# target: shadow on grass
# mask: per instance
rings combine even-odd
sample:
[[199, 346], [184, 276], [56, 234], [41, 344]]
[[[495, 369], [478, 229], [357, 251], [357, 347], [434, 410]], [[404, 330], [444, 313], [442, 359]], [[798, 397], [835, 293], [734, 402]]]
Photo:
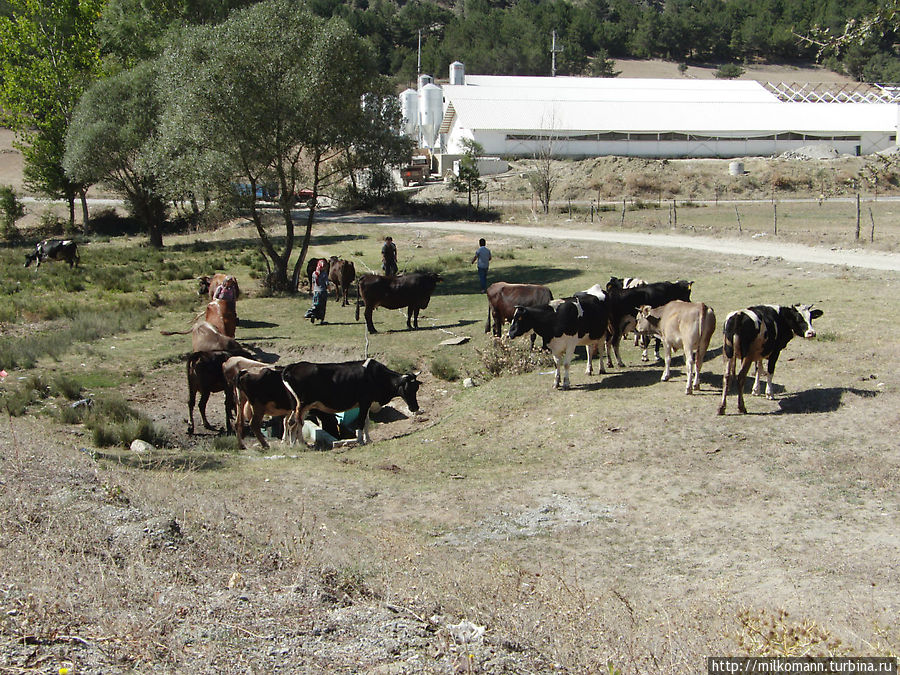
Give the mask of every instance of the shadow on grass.
[[238, 327], [242, 328], [273, 328], [279, 326], [279, 324], [265, 321], [259, 321], [240, 318]]
[[473, 324], [482, 323], [478, 320], [460, 320], [451, 323], [428, 325], [425, 324], [425, 319], [421, 319], [419, 328], [411, 330], [407, 328], [397, 329], [378, 329], [378, 324], [375, 319], [377, 315], [373, 315], [373, 322], [379, 334], [385, 334], [383, 335], [411, 332], [420, 332], [431, 331], [454, 328], [458, 328]]
[[[525, 283], [547, 285], [561, 282], [578, 276], [581, 272], [577, 270], [531, 265], [515, 265], [500, 269], [496, 273], [489, 272], [488, 285], [502, 280], [508, 283]], [[471, 269], [447, 271], [435, 270], [441, 274], [443, 280], [436, 288], [435, 295], [449, 295], [480, 294], [480, 288], [475, 267], [471, 265]]]
[[181, 471], [212, 471], [224, 468], [228, 462], [228, 456], [203, 452], [181, 453], [164, 456], [151, 454], [145, 455], [118, 453], [111, 451], [106, 452], [97, 450], [92, 455], [97, 460], [104, 460], [131, 468], [144, 470]]
[[832, 387], [811, 389], [786, 396], [778, 401], [779, 410], [770, 414], [803, 414], [832, 412], [840, 408], [845, 394], [851, 394], [864, 398], [875, 398], [881, 392], [870, 390], [865, 390], [847, 387]]

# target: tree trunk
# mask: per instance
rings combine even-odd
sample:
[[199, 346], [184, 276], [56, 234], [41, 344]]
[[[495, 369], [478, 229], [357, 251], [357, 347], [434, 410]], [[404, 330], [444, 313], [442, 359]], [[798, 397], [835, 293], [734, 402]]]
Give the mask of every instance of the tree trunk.
[[86, 196], [87, 188], [82, 188], [79, 192], [82, 210], [82, 217], [83, 233], [88, 235], [89, 229], [89, 210]]

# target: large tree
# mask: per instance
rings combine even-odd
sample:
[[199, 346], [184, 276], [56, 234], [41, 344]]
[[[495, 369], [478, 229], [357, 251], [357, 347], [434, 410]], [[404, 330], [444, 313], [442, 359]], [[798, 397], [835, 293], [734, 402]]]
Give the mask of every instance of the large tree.
[[[273, 267], [272, 287], [284, 290], [296, 289], [310, 241], [318, 197], [325, 181], [331, 176], [331, 167], [370, 130], [371, 119], [361, 103], [365, 94], [374, 88], [378, 77], [373, 59], [364, 42], [340, 19], [324, 20], [309, 13], [299, 2], [272, 0], [235, 12], [219, 26], [190, 28], [163, 56], [160, 83], [161, 99], [165, 102], [158, 142], [161, 156], [193, 158], [168, 165], [191, 173], [174, 181], [181, 185], [226, 175], [232, 185], [245, 184], [249, 211], [264, 252]], [[285, 235], [282, 243], [267, 232], [257, 200], [257, 187], [271, 183], [277, 187], [279, 211]], [[297, 258], [293, 258], [295, 246], [294, 196], [300, 187], [313, 190]]]
[[71, 179], [62, 168], [66, 134], [77, 102], [83, 91], [100, 72], [100, 55], [94, 27], [104, 0], [9, 0], [12, 16], [0, 17], [0, 112], [5, 123], [15, 130], [25, 159], [25, 181], [29, 188], [51, 197], [67, 199], [69, 206], [70, 225], [74, 225], [75, 198], [81, 196], [84, 222], [88, 219], [85, 195], [88, 183]]
[[145, 227], [152, 246], [162, 247], [162, 229], [166, 215], [165, 201], [156, 167], [146, 160], [149, 144], [157, 126], [159, 106], [155, 88], [157, 62], [147, 61], [132, 69], [98, 81], [86, 91], [75, 110], [67, 138], [64, 166], [68, 174], [78, 181], [104, 183], [124, 197], [131, 212]]

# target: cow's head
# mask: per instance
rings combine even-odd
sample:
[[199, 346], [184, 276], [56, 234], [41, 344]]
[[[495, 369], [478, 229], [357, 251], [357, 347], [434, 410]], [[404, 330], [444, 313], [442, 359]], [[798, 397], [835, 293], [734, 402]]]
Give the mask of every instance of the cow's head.
[[28, 267], [34, 262], [38, 259], [38, 255], [37, 251], [25, 254], [26, 261], [25, 259], [24, 267]]
[[822, 316], [824, 312], [820, 309], [813, 309], [811, 305], [796, 304], [789, 308], [785, 317], [792, 330], [797, 336], [807, 338], [812, 338], [816, 337], [816, 332], [812, 326], [812, 321]]
[[210, 276], [202, 276], [198, 278], [199, 285], [198, 288], [198, 295], [203, 296], [208, 295], [210, 286], [211, 279]]
[[624, 280], [613, 275], [607, 283], [606, 288], [607, 292], [614, 293], [620, 291], [624, 289]]
[[528, 332], [532, 329], [531, 318], [527, 307], [520, 305], [516, 305], [508, 333], [509, 338], [513, 339]]
[[652, 332], [659, 324], [659, 317], [654, 316], [652, 313], [652, 307], [648, 305], [644, 305], [639, 308], [637, 316], [635, 318], [635, 332], [642, 333]]
[[402, 376], [398, 388], [398, 393], [404, 401], [411, 412], [416, 413], [419, 409], [419, 405], [417, 401], [417, 394], [420, 384], [415, 373], [409, 373]]

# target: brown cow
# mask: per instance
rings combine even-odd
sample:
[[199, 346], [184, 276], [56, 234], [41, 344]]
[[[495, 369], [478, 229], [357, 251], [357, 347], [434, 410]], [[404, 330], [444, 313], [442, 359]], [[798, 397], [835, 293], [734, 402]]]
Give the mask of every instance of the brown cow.
[[[217, 273], [211, 276], [204, 275], [198, 278], [199, 284], [198, 295], [208, 295], [210, 301], [214, 300], [215, 292], [219, 286], [224, 284], [227, 275], [223, 273]], [[240, 299], [240, 291], [238, 283], [234, 278], [235, 300]]]
[[312, 280], [312, 276], [315, 271], [319, 261], [324, 261], [325, 265], [323, 269], [327, 276], [329, 272], [329, 260], [325, 258], [310, 258], [307, 263], [306, 275], [307, 283], [308, 281], [309, 295], [313, 296]]
[[205, 321], [197, 321], [191, 329], [183, 331], [160, 331], [162, 335], [181, 335], [192, 334], [192, 351], [196, 352], [203, 351], [229, 351], [235, 354], [251, 355], [236, 340], [222, 333], [214, 326]]
[[713, 310], [703, 303], [688, 302], [675, 300], [657, 308], [653, 308], [648, 305], [640, 306], [636, 321], [636, 332], [661, 339], [665, 347], [664, 359], [665, 367], [661, 380], [666, 382], [670, 377], [670, 364], [672, 352], [680, 349], [684, 349], [687, 374], [686, 394], [691, 394], [693, 389], [700, 390], [700, 375], [705, 355], [716, 326], [716, 318]]
[[233, 338], [235, 335], [237, 320], [236, 314], [228, 301], [222, 300], [215, 300], [207, 304], [205, 315], [205, 321], [225, 336]]
[[390, 309], [408, 308], [407, 315], [407, 329], [418, 329], [418, 315], [420, 310], [427, 308], [436, 284], [442, 280], [438, 273], [413, 273], [399, 276], [385, 276], [374, 274], [366, 274], [359, 278], [358, 287], [360, 299], [357, 303], [355, 320], [359, 321], [359, 307], [361, 301], [365, 306], [365, 316], [368, 333], [377, 333], [372, 320], [372, 313], [376, 307], [381, 306]]
[[228, 387], [223, 374], [222, 364], [234, 355], [230, 352], [226, 351], [192, 352], [187, 359], [187, 378], [189, 393], [189, 413], [188, 434], [192, 435], [194, 431], [194, 407], [197, 393], [200, 393], [199, 410], [203, 426], [207, 429], [216, 430], [209, 422], [206, 415], [206, 407], [210, 394], [221, 391], [225, 392], [225, 410], [226, 430], [231, 432], [231, 411], [234, 406], [232, 389]]
[[349, 305], [348, 297], [350, 288], [353, 282], [356, 278], [354, 262], [345, 260], [332, 256], [329, 262], [328, 280], [335, 285], [336, 297], [342, 297], [342, 306]]
[[235, 379], [236, 389], [238, 393], [238, 413], [235, 426], [239, 447], [244, 450], [243, 434], [244, 420], [249, 420], [251, 429], [263, 448], [268, 448], [268, 444], [262, 434], [260, 426], [264, 416], [285, 416], [283, 441], [294, 440], [299, 434], [299, 425], [295, 417], [297, 402], [282, 380], [283, 366], [270, 366], [254, 370], [240, 370]]
[[[491, 332], [496, 337], [501, 337], [503, 324], [512, 320], [516, 306], [535, 306], [549, 304], [553, 299], [552, 292], [546, 286], [534, 284], [513, 284], [500, 281], [492, 284], [487, 288], [486, 293], [489, 305], [487, 320], [485, 324], [485, 333]], [[532, 332], [531, 343], [533, 349], [536, 334]], [[491, 324], [493, 318], [493, 328]]]

